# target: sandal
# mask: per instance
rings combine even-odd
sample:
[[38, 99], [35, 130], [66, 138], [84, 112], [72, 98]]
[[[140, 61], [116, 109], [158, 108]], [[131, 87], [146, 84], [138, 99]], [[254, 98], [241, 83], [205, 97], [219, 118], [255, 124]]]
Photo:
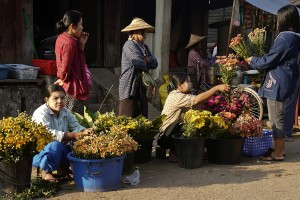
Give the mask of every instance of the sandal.
[[264, 156], [260, 158], [259, 157], [259, 161], [284, 161], [284, 156], [280, 157], [268, 156]]
[[[274, 158], [273, 153], [275, 150], [273, 148], [269, 148], [265, 154], [264, 153], [263, 157], [266, 157], [273, 156]], [[284, 153], [283, 156], [284, 158], [286, 155], [286, 153]]]
[[42, 180], [48, 181], [54, 183], [58, 183], [59, 182], [58, 179], [56, 179], [53, 175], [53, 174], [48, 173], [46, 174], [42, 177]]

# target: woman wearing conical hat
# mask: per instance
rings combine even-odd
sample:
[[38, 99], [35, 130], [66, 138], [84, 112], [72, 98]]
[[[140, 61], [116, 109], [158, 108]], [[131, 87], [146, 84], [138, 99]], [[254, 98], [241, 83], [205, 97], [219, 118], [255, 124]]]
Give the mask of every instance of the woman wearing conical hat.
[[155, 69], [158, 64], [156, 59], [151, 53], [148, 47], [144, 42], [147, 32], [154, 32], [154, 27], [150, 25], [140, 18], [134, 18], [128, 26], [120, 31], [123, 32], [128, 33], [129, 36], [123, 47], [122, 52], [121, 69], [121, 73], [119, 81], [119, 115], [123, 115], [131, 117], [135, 117], [141, 114], [146, 117], [148, 116], [148, 103], [146, 97], [146, 89], [142, 86], [141, 81], [141, 71], [149, 71], [149, 69]]
[[197, 89], [199, 82], [204, 81], [205, 81], [205, 75], [206, 77], [205, 71], [205, 67], [209, 66], [209, 62], [206, 61], [205, 51], [201, 50], [201, 41], [207, 37], [205, 36], [200, 36], [193, 34], [191, 34], [189, 42], [185, 49], [189, 49], [188, 59], [188, 63], [187, 74], [193, 79], [194, 79], [195, 88]]

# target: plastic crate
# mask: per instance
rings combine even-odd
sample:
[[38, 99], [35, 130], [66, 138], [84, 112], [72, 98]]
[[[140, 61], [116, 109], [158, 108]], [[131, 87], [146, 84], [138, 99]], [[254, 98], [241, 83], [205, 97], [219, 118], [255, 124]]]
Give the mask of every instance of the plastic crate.
[[56, 60], [51, 60], [37, 59], [33, 59], [32, 62], [33, 66], [39, 67], [40, 68], [39, 73], [43, 75], [56, 76], [57, 74], [57, 69]]
[[260, 156], [266, 153], [268, 150], [272, 145], [272, 132], [273, 131], [264, 129], [262, 137], [246, 137], [244, 141], [243, 151], [243, 155], [246, 156], [254, 157], [255, 156]]
[[21, 64], [9, 64], [10, 66], [10, 76], [15, 79], [37, 79], [38, 72], [39, 68], [37, 67], [30, 66]]

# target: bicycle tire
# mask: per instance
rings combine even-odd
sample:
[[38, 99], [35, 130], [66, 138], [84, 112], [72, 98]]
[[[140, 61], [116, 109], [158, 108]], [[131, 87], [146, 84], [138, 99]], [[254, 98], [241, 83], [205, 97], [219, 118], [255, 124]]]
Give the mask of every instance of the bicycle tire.
[[262, 120], [263, 114], [263, 102], [261, 98], [257, 93], [256, 91], [248, 87], [243, 87], [243, 89], [241, 91], [242, 93], [247, 94], [250, 101], [250, 114], [254, 117], [260, 120]]

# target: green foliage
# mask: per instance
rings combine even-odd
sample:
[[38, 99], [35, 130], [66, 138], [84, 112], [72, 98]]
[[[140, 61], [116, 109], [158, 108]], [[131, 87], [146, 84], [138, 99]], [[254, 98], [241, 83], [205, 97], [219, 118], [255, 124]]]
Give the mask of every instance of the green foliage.
[[72, 113], [81, 125], [85, 127], [86, 128], [93, 128], [94, 121], [101, 115], [99, 111], [98, 111], [94, 113], [91, 112], [87, 110], [85, 106], [84, 107], [84, 116], [80, 115], [79, 113], [73, 112]]
[[32, 186], [29, 188], [20, 193], [13, 193], [7, 194], [4, 196], [0, 197], [8, 200], [30, 200], [32, 199], [45, 197], [48, 198], [52, 197], [57, 193], [58, 189], [58, 183], [52, 183], [52, 182], [39, 179], [36, 179], [32, 181]]

